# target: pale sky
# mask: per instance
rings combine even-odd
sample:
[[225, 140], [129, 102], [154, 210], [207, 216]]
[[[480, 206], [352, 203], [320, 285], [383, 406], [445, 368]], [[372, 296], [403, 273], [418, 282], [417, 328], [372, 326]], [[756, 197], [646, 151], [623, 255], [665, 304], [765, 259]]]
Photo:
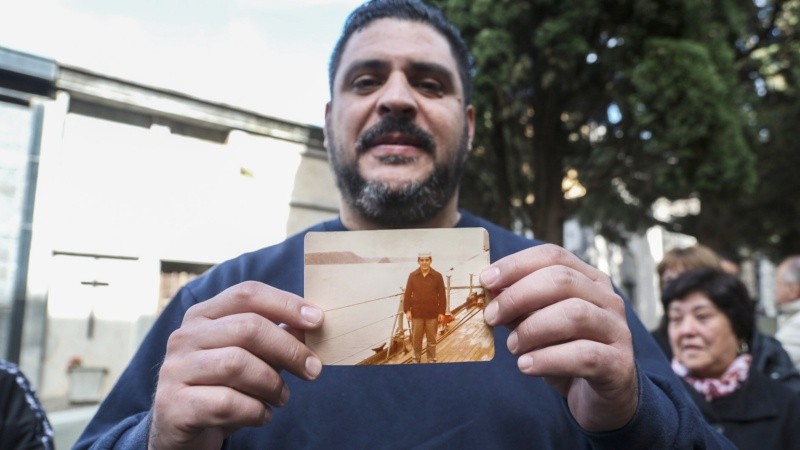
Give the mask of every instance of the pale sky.
[[347, 15], [362, 0], [0, 0], [0, 46], [56, 60], [61, 64], [79, 67], [110, 76], [180, 92], [300, 123], [322, 125], [325, 103], [328, 99], [327, 74], [328, 57]]

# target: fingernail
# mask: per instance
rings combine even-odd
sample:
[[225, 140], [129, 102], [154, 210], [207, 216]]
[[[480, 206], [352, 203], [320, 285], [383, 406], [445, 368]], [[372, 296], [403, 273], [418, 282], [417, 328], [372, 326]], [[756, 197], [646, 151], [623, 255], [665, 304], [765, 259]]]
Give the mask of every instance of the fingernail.
[[317, 378], [321, 372], [322, 366], [321, 362], [316, 356], [311, 356], [306, 359], [305, 368], [309, 377], [313, 379]]
[[323, 312], [316, 308], [308, 306], [303, 306], [300, 311], [303, 318], [312, 324], [317, 324], [321, 320], [323, 316]]
[[507, 340], [507, 344], [508, 348], [511, 353], [515, 353], [517, 349], [518, 345], [518, 336], [516, 332], [511, 332]]
[[491, 301], [486, 307], [484, 311], [484, 318], [487, 323], [494, 326], [494, 322], [497, 316], [498, 310], [499, 308], [496, 301]]
[[284, 385], [280, 394], [280, 396], [279, 401], [281, 406], [286, 404], [288, 402], [289, 398], [289, 392], [288, 388]]
[[481, 272], [480, 277], [481, 284], [485, 286], [490, 286], [494, 281], [498, 279], [499, 275], [499, 269], [495, 267], [491, 267]]
[[529, 355], [525, 355], [521, 356], [518, 360], [518, 367], [521, 371], [526, 372], [532, 370], [533, 366], [533, 358]]

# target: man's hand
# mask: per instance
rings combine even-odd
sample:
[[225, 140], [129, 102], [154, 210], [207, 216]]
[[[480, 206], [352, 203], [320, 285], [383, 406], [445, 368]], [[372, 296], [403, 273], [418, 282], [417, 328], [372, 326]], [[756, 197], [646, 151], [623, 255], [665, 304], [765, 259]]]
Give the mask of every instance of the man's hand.
[[324, 313], [297, 296], [251, 280], [229, 288], [215, 297], [191, 307], [185, 314], [182, 325], [169, 337], [165, 359], [161, 367], [153, 406], [149, 442], [150, 449], [219, 449], [223, 439], [242, 427], [263, 425], [272, 418], [271, 406], [282, 406], [289, 400], [289, 393], [279, 372], [284, 369], [308, 381], [318, 377], [322, 367], [320, 359], [304, 344], [304, 331], [320, 327]]
[[626, 321], [624, 301], [614, 291], [608, 276], [585, 263], [568, 251], [555, 245], [543, 245], [527, 249], [497, 261], [481, 273], [482, 285], [496, 294], [485, 310], [485, 320], [490, 326], [505, 325], [512, 329], [507, 344], [510, 351], [518, 357], [518, 367], [525, 374], [545, 377], [546, 381], [566, 398], [572, 415], [585, 430], [593, 432], [610, 431], [623, 427], [634, 415], [638, 402], [638, 386], [631, 334]]

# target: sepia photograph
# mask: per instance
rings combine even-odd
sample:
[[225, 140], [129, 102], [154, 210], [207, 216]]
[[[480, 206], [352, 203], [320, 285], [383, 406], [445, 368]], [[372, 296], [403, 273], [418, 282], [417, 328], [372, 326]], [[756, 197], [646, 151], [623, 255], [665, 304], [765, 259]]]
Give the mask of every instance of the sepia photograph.
[[478, 277], [482, 269], [489, 265], [489, 237], [484, 228], [428, 229], [308, 233], [305, 238], [305, 298], [325, 311], [324, 324], [320, 329], [306, 333], [306, 344], [317, 353], [325, 365], [377, 365], [490, 361], [494, 355], [493, 332], [483, 319], [483, 309], [489, 300], [488, 295], [481, 287]]

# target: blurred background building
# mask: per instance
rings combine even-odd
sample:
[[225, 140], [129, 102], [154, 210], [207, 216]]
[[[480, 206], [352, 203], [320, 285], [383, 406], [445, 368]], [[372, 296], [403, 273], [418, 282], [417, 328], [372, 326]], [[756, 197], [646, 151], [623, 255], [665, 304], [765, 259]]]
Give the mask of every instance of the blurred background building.
[[172, 92], [94, 73], [7, 48], [0, 48], [0, 330], [0, 349], [7, 360], [18, 361], [51, 412], [72, 405], [96, 403], [110, 389], [167, 299], [184, 283], [220, 261], [282, 240], [288, 235], [338, 213], [338, 196], [322, 145], [323, 130]]

